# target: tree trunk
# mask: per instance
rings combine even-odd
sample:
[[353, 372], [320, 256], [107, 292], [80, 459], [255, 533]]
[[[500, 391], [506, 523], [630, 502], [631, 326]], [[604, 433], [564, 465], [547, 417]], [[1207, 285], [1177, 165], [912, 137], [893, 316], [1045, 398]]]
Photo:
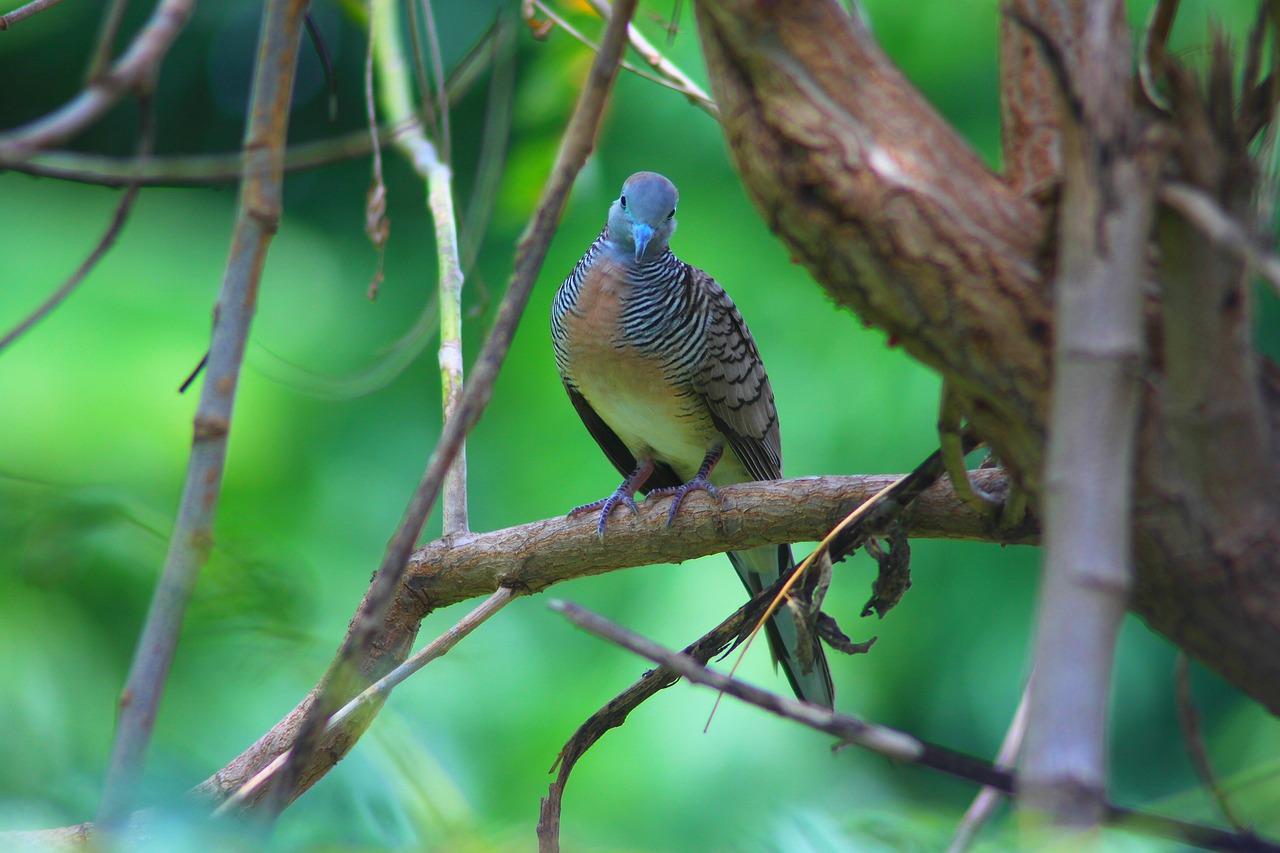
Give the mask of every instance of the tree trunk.
[[[864, 28], [835, 0], [793, 0], [783, 13], [769, 0], [703, 0], [696, 5], [700, 35], [731, 153], [747, 189], [774, 232], [833, 299], [882, 329], [959, 391], [972, 421], [1037, 507], [1042, 503], [1054, 332], [1052, 304], [1059, 251], [1055, 187], [1062, 158], [1058, 110], [1072, 107], [1070, 65], [1054, 46], [1079, 44], [1079, 3], [1052, 18], [1030, 2], [1013, 4], [1028, 20], [1003, 24], [1007, 178], [992, 173], [889, 61]], [[1276, 459], [1277, 370], [1256, 353], [1250, 335], [1249, 276], [1237, 259], [1166, 205], [1157, 212], [1146, 310], [1147, 346], [1133, 479], [1133, 535], [1136, 569], [1130, 610], [1276, 713], [1280, 711], [1280, 468]], [[1230, 63], [1221, 50], [1206, 97], [1178, 66], [1165, 67], [1173, 94], [1172, 112], [1162, 116], [1144, 102], [1136, 80], [1121, 93], [1174, 140], [1156, 182], [1176, 175], [1249, 228], [1256, 175], [1244, 153], [1260, 119], [1232, 106]], [[1269, 120], [1270, 103], [1252, 111]], [[1147, 188], [1158, 198], [1166, 187]]]

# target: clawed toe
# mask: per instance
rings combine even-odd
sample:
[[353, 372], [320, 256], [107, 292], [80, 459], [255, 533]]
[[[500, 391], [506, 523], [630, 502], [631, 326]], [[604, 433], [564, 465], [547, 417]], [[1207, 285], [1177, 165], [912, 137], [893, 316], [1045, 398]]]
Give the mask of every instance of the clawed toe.
[[705, 478], [699, 477], [680, 486], [653, 490], [649, 493], [650, 497], [657, 496], [674, 496], [668, 515], [666, 526], [671, 525], [682, 502], [687, 495], [695, 491], [705, 491], [718, 501], [720, 500], [720, 494], [717, 488]]
[[606, 528], [608, 518], [614, 509], [620, 506], [624, 506], [630, 509], [633, 514], [638, 514], [638, 508], [632, 495], [627, 494], [624, 490], [620, 489], [609, 497], [592, 503], [576, 507], [568, 513], [568, 517], [575, 517], [599, 509], [598, 535], [603, 536]]

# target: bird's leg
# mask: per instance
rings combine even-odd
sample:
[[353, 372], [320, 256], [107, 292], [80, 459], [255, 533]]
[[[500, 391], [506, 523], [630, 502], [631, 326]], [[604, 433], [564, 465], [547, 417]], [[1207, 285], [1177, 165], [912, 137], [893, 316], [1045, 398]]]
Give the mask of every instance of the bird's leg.
[[569, 518], [599, 509], [598, 535], [603, 536], [609, 515], [618, 505], [629, 507], [634, 514], [639, 512], [633, 495], [654, 471], [654, 460], [647, 456], [638, 460], [637, 467], [609, 497], [592, 503], [576, 507], [568, 513]]
[[698, 471], [693, 479], [677, 487], [655, 489], [649, 492], [649, 497], [671, 495], [675, 497], [669, 512], [667, 526], [670, 526], [684, 497], [694, 491], [705, 491], [718, 500], [719, 493], [715, 486], [708, 479], [711, 472], [720, 459], [723, 453], [723, 446], [717, 443], [707, 453]]

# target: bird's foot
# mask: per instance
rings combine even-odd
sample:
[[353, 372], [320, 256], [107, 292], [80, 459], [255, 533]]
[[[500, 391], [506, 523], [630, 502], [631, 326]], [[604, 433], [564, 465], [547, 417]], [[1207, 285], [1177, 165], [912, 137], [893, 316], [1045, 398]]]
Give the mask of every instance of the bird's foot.
[[717, 488], [711, 483], [706, 475], [700, 473], [695, 478], [677, 487], [656, 489], [649, 492], [648, 497], [663, 496], [673, 496], [673, 501], [669, 511], [667, 522], [668, 527], [672, 524], [683, 499], [689, 494], [696, 491], [705, 491], [718, 501], [720, 500], [720, 494]]
[[654, 463], [651, 457], [642, 457], [637, 463], [637, 467], [609, 497], [595, 502], [577, 507], [568, 513], [570, 518], [599, 509], [598, 535], [603, 537], [609, 515], [617, 506], [627, 506], [634, 514], [638, 514], [638, 508], [633, 496], [639, 488], [649, 477], [653, 470]]
[[633, 492], [627, 492], [625, 483], [610, 496], [592, 503], [576, 507], [567, 514], [573, 518], [599, 509], [598, 533], [600, 537], [604, 535], [608, 517], [616, 507], [623, 506], [629, 508], [633, 514], [638, 514], [638, 508], [633, 496]]

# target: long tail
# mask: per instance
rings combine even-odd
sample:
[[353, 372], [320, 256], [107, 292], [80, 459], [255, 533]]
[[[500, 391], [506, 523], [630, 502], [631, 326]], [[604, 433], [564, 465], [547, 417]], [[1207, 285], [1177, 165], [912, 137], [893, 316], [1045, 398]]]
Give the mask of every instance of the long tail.
[[[829, 708], [833, 707], [834, 691], [830, 673], [821, 642], [813, 636], [813, 667], [808, 673], [803, 672], [796, 650], [799, 638], [795, 622], [790, 612], [785, 610], [774, 615], [766, 626], [770, 647], [776, 662], [780, 664], [796, 695], [800, 698], [813, 704]], [[749, 593], [754, 595], [771, 584], [785, 572], [790, 572], [794, 565], [790, 545], [782, 545], [727, 553]]]

